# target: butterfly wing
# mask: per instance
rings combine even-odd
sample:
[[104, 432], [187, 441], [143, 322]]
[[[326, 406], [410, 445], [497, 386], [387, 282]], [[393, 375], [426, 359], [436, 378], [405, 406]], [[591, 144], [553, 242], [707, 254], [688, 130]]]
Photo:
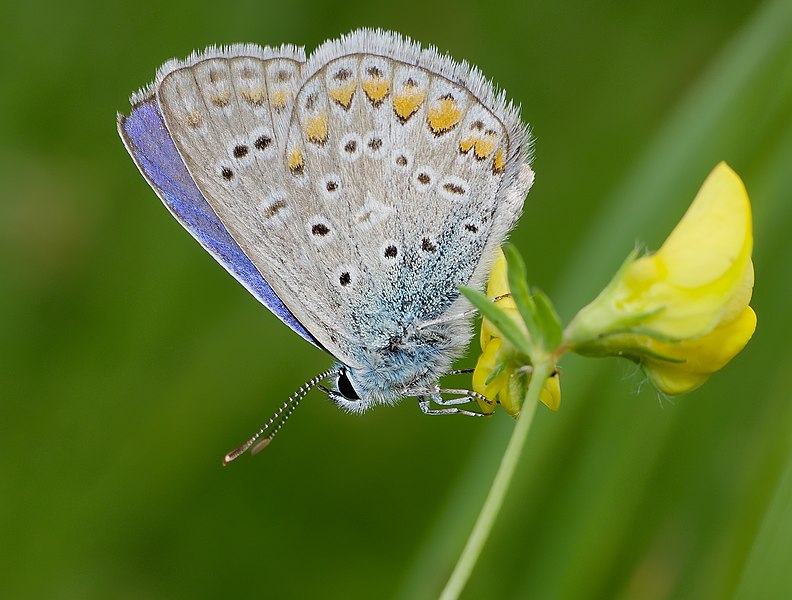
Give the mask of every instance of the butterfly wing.
[[196, 186], [180, 157], [163, 121], [161, 113], [154, 98], [150, 96], [136, 104], [129, 117], [119, 115], [118, 126], [121, 137], [141, 172], [169, 210], [203, 247], [260, 301], [293, 330], [313, 344], [321, 347], [315, 339], [299, 322], [283, 303], [228, 232]]
[[329, 352], [350, 366], [358, 366], [361, 350], [381, 348], [411, 324], [434, 319], [463, 306], [458, 285], [481, 285], [495, 250], [517, 218], [533, 175], [528, 165], [530, 138], [517, 113], [476, 70], [420, 47], [393, 34], [363, 30], [321, 46], [304, 65], [295, 57], [270, 55], [263, 51], [215, 53], [196, 57], [184, 64], [166, 65], [153, 90], [174, 143], [200, 192], [237, 244], [300, 323]]
[[320, 46], [305, 65], [306, 80], [296, 98], [285, 151], [291, 167], [287, 181], [294, 208], [292, 230], [309, 257], [312, 303], [319, 306], [319, 327], [335, 337], [331, 343], [355, 364], [363, 352], [385, 348], [413, 325], [466, 309], [459, 285], [481, 285], [495, 251], [517, 218], [534, 175], [528, 165], [530, 138], [518, 115], [478, 72], [390, 34], [364, 31]]

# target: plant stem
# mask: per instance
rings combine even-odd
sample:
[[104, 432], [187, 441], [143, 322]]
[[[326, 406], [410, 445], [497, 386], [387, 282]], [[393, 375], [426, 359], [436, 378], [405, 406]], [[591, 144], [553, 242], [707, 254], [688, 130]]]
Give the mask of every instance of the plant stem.
[[439, 600], [457, 600], [467, 582], [487, 540], [510, 485], [530, 428], [544, 383], [553, 371], [549, 365], [535, 365], [534, 370], [522, 408], [521, 413], [500, 463], [499, 468], [477, 520], [458, 561], [441, 595]]

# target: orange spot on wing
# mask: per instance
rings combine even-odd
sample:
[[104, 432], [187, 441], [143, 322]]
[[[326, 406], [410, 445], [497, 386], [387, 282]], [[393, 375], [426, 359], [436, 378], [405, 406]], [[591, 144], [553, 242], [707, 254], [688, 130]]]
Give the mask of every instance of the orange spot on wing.
[[462, 112], [454, 99], [449, 97], [445, 97], [432, 104], [428, 111], [427, 117], [427, 121], [433, 133], [437, 135], [447, 132], [457, 125], [462, 116]]
[[304, 165], [304, 159], [302, 153], [299, 149], [295, 148], [291, 152], [289, 156], [288, 163], [289, 169], [294, 173], [299, 173], [303, 171]]
[[503, 149], [498, 149], [493, 160], [492, 171], [493, 169], [493, 174], [499, 174], [503, 172], [505, 167], [505, 162]]
[[491, 135], [488, 135], [477, 140], [474, 151], [475, 157], [481, 160], [485, 159], [490, 156], [495, 149], [497, 138]]
[[261, 106], [264, 104], [266, 97], [266, 89], [262, 86], [254, 89], [243, 89], [240, 94], [247, 103], [254, 106]]
[[309, 141], [320, 144], [326, 142], [328, 137], [328, 119], [327, 112], [324, 111], [318, 115], [306, 117], [304, 128], [305, 134]]
[[349, 108], [356, 89], [356, 81], [352, 81], [345, 85], [331, 89], [329, 93], [334, 100], [345, 108]]
[[185, 117], [186, 124], [192, 128], [198, 128], [202, 123], [202, 116], [198, 111], [194, 110]]
[[390, 90], [390, 81], [382, 77], [374, 77], [365, 81], [362, 86], [367, 96], [375, 105], [379, 105], [387, 96]]
[[476, 136], [471, 136], [464, 139], [460, 142], [459, 147], [460, 152], [466, 154], [474, 147], [476, 143], [479, 138]]
[[394, 111], [401, 120], [406, 121], [419, 109], [425, 98], [425, 93], [415, 89], [412, 85], [405, 88], [404, 92], [395, 96], [393, 101]]
[[277, 89], [273, 90], [270, 94], [270, 103], [272, 107], [278, 110], [285, 108], [289, 98], [289, 92], [288, 88], [282, 88]]
[[230, 103], [230, 92], [227, 90], [221, 90], [223, 91], [211, 93], [209, 98], [211, 103], [217, 107], [227, 107]]

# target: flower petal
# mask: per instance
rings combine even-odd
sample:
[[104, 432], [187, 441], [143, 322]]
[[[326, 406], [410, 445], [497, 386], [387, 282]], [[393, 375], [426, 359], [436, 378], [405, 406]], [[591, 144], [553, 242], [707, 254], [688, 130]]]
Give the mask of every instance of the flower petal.
[[510, 291], [508, 280], [508, 265], [504, 254], [500, 247], [497, 247], [496, 256], [489, 278], [487, 288], [487, 296], [493, 299], [497, 297], [506, 295], [508, 296], [501, 301], [505, 307], [516, 307], [513, 300], [509, 297]]
[[729, 323], [737, 319], [742, 313], [751, 300], [754, 282], [754, 270], [752, 261], [750, 259], [741, 278], [733, 293], [731, 300], [724, 306], [721, 318], [721, 323]]
[[[521, 321], [516, 305], [510, 294], [510, 289], [508, 283], [508, 265], [504, 254], [500, 247], [497, 247], [496, 256], [489, 278], [487, 288], [487, 297], [493, 299], [501, 297], [497, 302], [499, 307], [512, 314], [516, 322], [520, 323]], [[483, 350], [489, 340], [493, 337], [500, 337], [497, 331], [487, 319], [484, 319], [482, 323], [480, 342]]]
[[[752, 274], [749, 283], [746, 274], [750, 261], [753, 243], [751, 209], [747, 193], [739, 176], [724, 163], [720, 163], [708, 177], [685, 215], [657, 253], [638, 260], [630, 268], [625, 278], [632, 278], [632, 288], [645, 288], [642, 297], [644, 310], [661, 309], [655, 316], [647, 320], [644, 326], [663, 336], [681, 338], [701, 336], [712, 330], [723, 318], [728, 306], [732, 318], [737, 317], [750, 300]], [[643, 277], [643, 287], [639, 284]]]
[[567, 341], [580, 353], [593, 356], [613, 355], [626, 357], [639, 363], [658, 389], [670, 396], [688, 392], [699, 386], [741, 351], [753, 334], [756, 326], [756, 315], [750, 307], [754, 278], [751, 256], [753, 244], [751, 206], [744, 186], [738, 175], [724, 163], [720, 163], [708, 177], [685, 215], [658, 252], [636, 259], [631, 256], [599, 296], [576, 315], [565, 334]]
[[[483, 319], [482, 323], [480, 339], [482, 350], [483, 350], [490, 340], [494, 338], [502, 339], [499, 332], [488, 319]], [[519, 325], [522, 325], [520, 314], [516, 306], [510, 306], [507, 304], [503, 305], [507, 300], [513, 302], [510, 298], [504, 298], [496, 304], [502, 309], [511, 317], [513, 321]]]
[[560, 389], [560, 377], [557, 371], [547, 379], [540, 393], [540, 400], [551, 410], [555, 412], [559, 409], [560, 405], [561, 390]]
[[685, 360], [682, 362], [671, 362], [646, 357], [643, 361], [644, 370], [659, 390], [671, 396], [689, 392], [703, 384], [711, 374], [721, 369], [743, 349], [754, 333], [756, 326], [756, 316], [751, 307], [745, 307], [739, 316], [730, 322], [721, 324], [708, 334], [700, 338], [673, 344], [647, 339], [647, 347], [656, 354]]
[[750, 203], [743, 183], [740, 178], [725, 162], [721, 162], [709, 175], [686, 213], [657, 253], [667, 271], [669, 284], [685, 288], [697, 288], [712, 283], [725, 276], [736, 266], [738, 275], [744, 271], [744, 264], [752, 249], [752, 224]]
[[[507, 383], [509, 374], [505, 370], [488, 382], [487, 381], [501, 360], [500, 349], [503, 341], [499, 338], [493, 338], [484, 348], [476, 364], [472, 378], [472, 384], [473, 390], [484, 396], [489, 400], [494, 403], [498, 395]], [[478, 404], [483, 412], [492, 413], [494, 406], [478, 399]]]

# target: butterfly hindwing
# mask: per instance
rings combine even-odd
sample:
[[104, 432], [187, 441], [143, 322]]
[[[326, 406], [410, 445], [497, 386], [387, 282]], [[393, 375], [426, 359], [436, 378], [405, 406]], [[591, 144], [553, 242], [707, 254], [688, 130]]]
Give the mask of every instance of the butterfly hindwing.
[[[326, 44], [318, 49], [305, 66], [306, 78], [296, 99], [285, 151], [289, 168], [290, 193], [299, 222], [294, 229], [307, 253], [319, 326], [326, 330], [316, 336], [334, 336], [333, 343], [353, 365], [361, 352], [388, 347], [389, 341], [413, 325], [440, 317], [449, 310], [463, 311], [458, 286], [475, 283], [475, 275], [519, 215], [530, 175], [518, 176], [526, 165], [528, 137], [515, 111], [504, 104], [474, 71], [407, 44], [393, 35], [368, 33]], [[472, 88], [490, 102], [488, 107]]]
[[260, 49], [247, 46], [196, 56], [185, 63], [166, 64], [151, 90], [175, 145], [198, 190], [237, 245], [313, 339], [342, 362], [353, 367], [362, 362], [361, 353], [388, 347], [388, 340], [414, 325], [465, 309], [458, 285], [481, 285], [497, 245], [501, 243], [518, 216], [533, 175], [529, 167], [530, 137], [518, 114], [477, 70], [390, 33], [362, 30], [320, 46], [307, 61], [296, 48]]

